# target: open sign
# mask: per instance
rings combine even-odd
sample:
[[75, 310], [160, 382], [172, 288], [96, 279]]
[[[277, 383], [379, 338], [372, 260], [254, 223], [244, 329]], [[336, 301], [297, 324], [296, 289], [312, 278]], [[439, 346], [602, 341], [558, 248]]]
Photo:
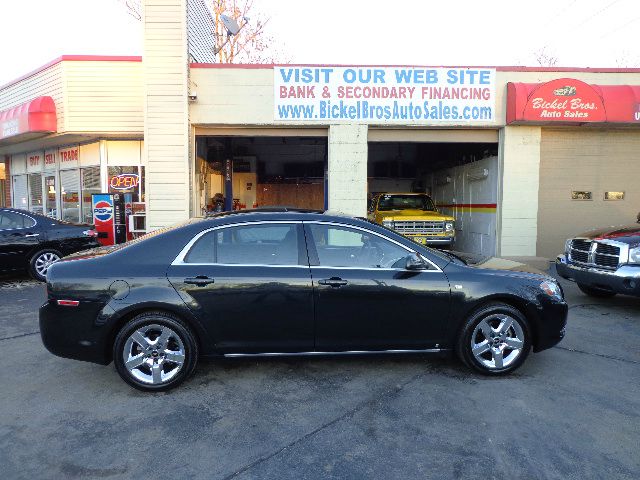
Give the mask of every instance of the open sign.
[[126, 174], [121, 174], [117, 176], [112, 177], [110, 181], [110, 188], [117, 190], [127, 190], [138, 187], [139, 181], [139, 174], [128, 173]]

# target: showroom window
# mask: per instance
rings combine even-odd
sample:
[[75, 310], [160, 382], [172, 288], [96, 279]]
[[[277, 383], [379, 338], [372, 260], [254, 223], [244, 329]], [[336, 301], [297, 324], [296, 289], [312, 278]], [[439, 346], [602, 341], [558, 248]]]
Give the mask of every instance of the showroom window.
[[13, 200], [13, 207], [20, 209], [28, 210], [28, 199], [27, 176], [25, 175], [18, 176], [12, 176], [13, 182], [12, 192]]
[[73, 170], [68, 170], [60, 171], [61, 197], [61, 206], [62, 212], [61, 219], [70, 222], [78, 223], [80, 220], [80, 194], [79, 190], [80, 180], [80, 174], [79, 170], [75, 169]]
[[100, 172], [100, 167], [81, 168], [82, 188], [82, 200], [81, 204], [82, 216], [82, 222], [87, 223], [93, 223], [92, 194], [97, 194], [101, 193]]
[[29, 210], [34, 213], [43, 214], [43, 200], [42, 175], [39, 173], [35, 174], [31, 174], [28, 176], [29, 190]]

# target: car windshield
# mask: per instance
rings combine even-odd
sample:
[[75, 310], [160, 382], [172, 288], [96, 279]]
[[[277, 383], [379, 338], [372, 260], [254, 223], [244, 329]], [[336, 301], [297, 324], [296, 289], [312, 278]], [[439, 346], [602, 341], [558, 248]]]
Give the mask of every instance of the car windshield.
[[380, 196], [378, 204], [378, 210], [380, 211], [413, 209], [416, 210], [435, 211], [436, 209], [430, 197], [426, 195], [418, 195], [384, 194]]

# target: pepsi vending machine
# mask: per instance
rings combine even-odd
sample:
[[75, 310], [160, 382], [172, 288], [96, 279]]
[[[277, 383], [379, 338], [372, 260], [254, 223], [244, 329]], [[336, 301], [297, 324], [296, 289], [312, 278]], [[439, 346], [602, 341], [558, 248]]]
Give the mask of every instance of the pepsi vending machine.
[[95, 228], [98, 233], [98, 241], [104, 246], [127, 242], [127, 216], [125, 208], [126, 201], [125, 194], [92, 194], [92, 206]]

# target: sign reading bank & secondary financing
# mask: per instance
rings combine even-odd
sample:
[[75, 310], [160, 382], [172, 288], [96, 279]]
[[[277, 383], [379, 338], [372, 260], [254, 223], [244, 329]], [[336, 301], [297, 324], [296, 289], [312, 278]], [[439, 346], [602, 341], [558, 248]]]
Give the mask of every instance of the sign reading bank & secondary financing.
[[489, 123], [495, 121], [495, 69], [473, 68], [378, 67], [347, 67], [313, 66], [306, 67], [274, 66], [274, 117], [276, 121], [333, 122], [337, 121], [371, 123], [412, 123], [416, 124], [451, 123]]

